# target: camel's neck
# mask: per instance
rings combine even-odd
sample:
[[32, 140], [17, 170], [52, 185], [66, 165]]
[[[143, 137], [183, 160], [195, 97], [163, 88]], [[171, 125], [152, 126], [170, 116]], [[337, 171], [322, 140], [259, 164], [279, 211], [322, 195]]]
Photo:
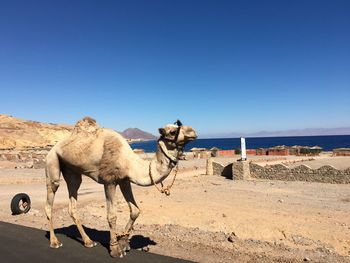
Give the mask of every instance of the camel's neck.
[[[154, 158], [150, 161], [145, 162], [142, 171], [140, 171], [140, 176], [135, 180], [131, 180], [135, 183], [142, 186], [148, 186], [153, 185], [152, 180], [156, 183], [162, 182], [170, 173], [175, 166], [175, 163], [170, 159], [176, 160], [177, 162], [178, 150], [167, 150], [163, 143], [163, 147], [160, 142], [157, 147], [157, 151]], [[151, 178], [152, 175], [152, 179]]]

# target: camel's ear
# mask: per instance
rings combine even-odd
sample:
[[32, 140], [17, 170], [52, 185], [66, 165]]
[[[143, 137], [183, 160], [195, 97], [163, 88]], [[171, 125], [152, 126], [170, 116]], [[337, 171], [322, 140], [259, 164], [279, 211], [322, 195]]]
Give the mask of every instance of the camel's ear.
[[164, 128], [160, 128], [158, 129], [160, 134], [160, 135], [165, 136], [166, 132]]

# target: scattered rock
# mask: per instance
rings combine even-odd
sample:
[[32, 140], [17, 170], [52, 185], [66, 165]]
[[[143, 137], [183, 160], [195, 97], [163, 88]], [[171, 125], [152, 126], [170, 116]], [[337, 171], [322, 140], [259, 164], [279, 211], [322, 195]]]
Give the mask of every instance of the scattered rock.
[[298, 235], [292, 235], [292, 238], [291, 236], [293, 243], [294, 241], [294, 244], [306, 246], [310, 246], [310, 245], [314, 244], [314, 241], [308, 238]]
[[284, 230], [280, 230], [280, 231], [284, 237], [285, 238], [287, 238], [287, 236]]
[[311, 261], [311, 259], [307, 257], [306, 257], [302, 260], [305, 261]]
[[31, 209], [28, 213], [28, 214], [36, 216], [36, 215], [40, 213], [40, 211], [36, 209]]
[[278, 201], [279, 203], [283, 203], [285, 201], [283, 199], [279, 199]]
[[228, 241], [232, 243], [236, 240], [237, 236], [235, 232], [231, 232], [231, 235], [230, 233], [227, 239]]
[[146, 246], [141, 249], [141, 250], [145, 252], [149, 252], [149, 248], [150, 250], [149, 246]]

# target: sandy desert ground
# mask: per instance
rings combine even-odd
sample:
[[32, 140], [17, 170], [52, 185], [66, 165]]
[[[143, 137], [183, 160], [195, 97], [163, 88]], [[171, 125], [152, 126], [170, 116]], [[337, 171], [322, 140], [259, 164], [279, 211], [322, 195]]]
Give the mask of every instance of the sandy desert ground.
[[[253, 180], [249, 181], [232, 181], [220, 176], [205, 176], [205, 160], [183, 161], [170, 197], [162, 195], [153, 187], [132, 187], [142, 213], [136, 222], [133, 239], [143, 246], [148, 245], [150, 252], [192, 260], [198, 262], [350, 262], [350, 185], [342, 185], [315, 183]], [[46, 196], [44, 169], [0, 169], [0, 220], [46, 230], [48, 226], [43, 208]], [[84, 224], [97, 240], [108, 239], [106, 213], [103, 186], [85, 178], [79, 192], [79, 213]], [[56, 231], [67, 233], [73, 223], [68, 214], [68, 194], [63, 180], [56, 196], [54, 211]], [[26, 214], [15, 216], [11, 215], [10, 202], [13, 196], [21, 191], [30, 195], [32, 202], [32, 209]], [[122, 230], [128, 219], [128, 207], [118, 191], [118, 229]], [[308, 162], [311, 166], [317, 166], [331, 160], [331, 164], [346, 167], [350, 167], [350, 158], [334, 159], [321, 159]]]

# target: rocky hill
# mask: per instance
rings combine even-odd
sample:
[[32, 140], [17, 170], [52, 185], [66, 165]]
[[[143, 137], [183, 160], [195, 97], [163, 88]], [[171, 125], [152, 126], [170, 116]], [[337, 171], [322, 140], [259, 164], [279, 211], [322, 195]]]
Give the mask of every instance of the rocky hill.
[[[51, 146], [64, 137], [69, 135], [74, 126], [72, 125], [54, 124], [44, 123], [19, 119], [5, 114], [0, 114], [0, 149], [12, 149], [39, 148]], [[156, 139], [157, 137], [149, 133], [143, 131], [137, 128], [130, 128], [120, 133], [127, 139], [132, 140], [147, 140]]]
[[[19, 119], [8, 115], [0, 114], [0, 168], [45, 168], [45, 158], [50, 148], [58, 141], [67, 136], [69, 136], [73, 128], [73, 125], [51, 124]], [[155, 136], [138, 129], [127, 129], [122, 134], [130, 142], [142, 140], [153, 139]]]
[[129, 128], [120, 133], [124, 136], [124, 138], [129, 139], [133, 139], [150, 140], [154, 140], [158, 138], [152, 134], [148, 133], [137, 128]]
[[59, 140], [64, 137], [70, 134], [73, 126], [57, 124], [50, 124], [33, 121], [18, 119], [8, 115], [0, 114], [0, 149], [6, 149], [13, 148], [20, 149], [24, 148], [41, 147], [45, 147], [53, 145]]

